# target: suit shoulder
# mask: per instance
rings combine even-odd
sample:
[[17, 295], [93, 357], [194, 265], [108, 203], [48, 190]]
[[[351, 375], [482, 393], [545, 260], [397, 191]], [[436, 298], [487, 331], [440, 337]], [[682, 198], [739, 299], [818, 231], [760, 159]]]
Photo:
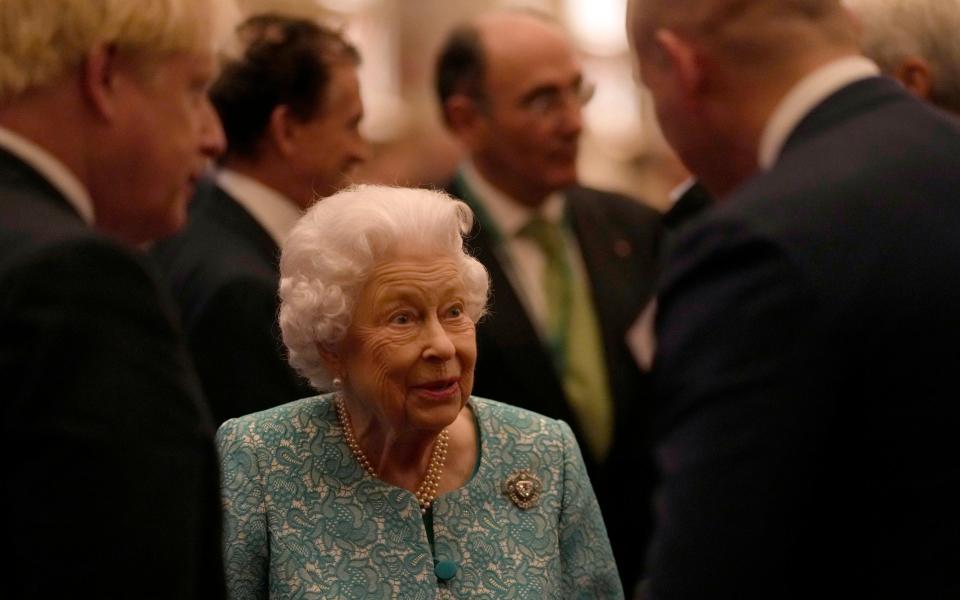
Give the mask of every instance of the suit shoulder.
[[46, 280], [49, 285], [55, 284], [57, 280], [81, 280], [89, 283], [84, 287], [90, 290], [102, 288], [100, 284], [107, 275], [116, 287], [129, 288], [131, 283], [148, 282], [152, 288], [157, 288], [155, 276], [148, 261], [134, 250], [128, 249], [117, 243], [91, 232], [76, 231], [68, 234], [48, 236], [39, 239], [29, 236], [15, 249], [9, 252], [4, 249], [0, 271], [7, 277], [26, 277]]
[[642, 200], [619, 193], [610, 191], [578, 186], [570, 189], [567, 193], [568, 199], [577, 206], [586, 209], [592, 209], [619, 219], [627, 218], [635, 221], [648, 222], [659, 222], [661, 213]]
[[280, 252], [267, 233], [238, 205], [222, 194], [213, 196], [209, 195], [196, 198], [198, 205], [191, 211], [188, 223], [181, 232], [156, 244], [151, 250], [151, 256], [176, 295], [194, 297], [193, 304], [224, 287], [235, 284], [242, 287], [265, 288], [274, 293], [278, 279], [276, 260]]
[[0, 196], [4, 201], [0, 203], [0, 252], [7, 256], [23, 253], [32, 253], [50, 246], [73, 243], [82, 243], [87, 241], [109, 243], [107, 239], [94, 231], [66, 206], [62, 206], [42, 197], [34, 197], [20, 190], [9, 190], [0, 185]]

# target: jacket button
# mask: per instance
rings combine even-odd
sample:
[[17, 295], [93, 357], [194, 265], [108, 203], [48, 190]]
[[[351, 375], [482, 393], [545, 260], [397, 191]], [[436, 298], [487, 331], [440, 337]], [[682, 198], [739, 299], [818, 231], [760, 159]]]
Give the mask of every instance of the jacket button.
[[446, 560], [435, 561], [435, 573], [438, 579], [442, 581], [447, 581], [455, 577], [457, 570], [457, 565], [455, 562]]

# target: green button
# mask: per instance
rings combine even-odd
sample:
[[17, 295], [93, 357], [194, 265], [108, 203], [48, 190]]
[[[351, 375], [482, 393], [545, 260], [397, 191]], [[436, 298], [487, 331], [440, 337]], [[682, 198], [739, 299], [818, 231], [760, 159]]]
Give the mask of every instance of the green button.
[[442, 581], [447, 581], [455, 577], [457, 570], [457, 565], [455, 562], [447, 560], [441, 560], [436, 562], [435, 567], [435, 573], [438, 579]]

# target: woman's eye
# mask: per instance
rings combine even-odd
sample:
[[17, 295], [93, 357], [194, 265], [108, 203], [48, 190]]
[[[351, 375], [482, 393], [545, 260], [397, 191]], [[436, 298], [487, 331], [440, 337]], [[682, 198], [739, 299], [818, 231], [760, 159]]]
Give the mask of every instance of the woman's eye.
[[402, 325], [407, 324], [411, 322], [411, 318], [409, 314], [405, 313], [398, 313], [391, 317], [390, 322], [394, 324]]
[[463, 315], [463, 307], [458, 305], [451, 307], [448, 311], [448, 316], [453, 318], [457, 318]]

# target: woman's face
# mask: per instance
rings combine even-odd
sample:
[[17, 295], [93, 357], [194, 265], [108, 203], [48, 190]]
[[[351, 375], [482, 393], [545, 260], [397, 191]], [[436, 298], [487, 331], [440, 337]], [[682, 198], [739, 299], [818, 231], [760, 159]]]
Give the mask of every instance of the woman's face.
[[360, 294], [350, 327], [337, 355], [334, 372], [344, 380], [344, 390], [354, 402], [355, 410], [368, 411], [384, 426], [399, 432], [436, 432], [453, 422], [471, 393], [476, 359], [475, 324], [465, 311], [466, 289], [456, 261], [449, 256], [400, 256], [380, 263], [373, 270]]

